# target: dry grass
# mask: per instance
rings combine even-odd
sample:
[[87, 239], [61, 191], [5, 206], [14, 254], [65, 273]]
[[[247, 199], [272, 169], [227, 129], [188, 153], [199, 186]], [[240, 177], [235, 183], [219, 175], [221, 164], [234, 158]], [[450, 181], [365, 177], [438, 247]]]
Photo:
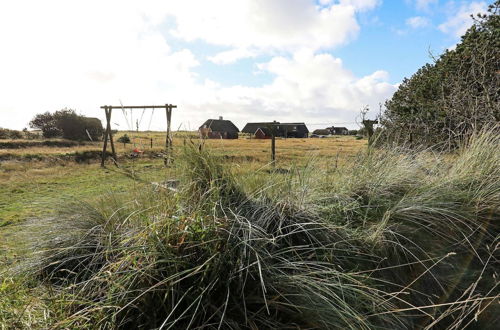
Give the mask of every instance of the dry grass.
[[[327, 161], [338, 158], [340, 162], [352, 156], [366, 145], [366, 140], [358, 140], [350, 136], [343, 137], [339, 136], [325, 139], [276, 139], [276, 153], [278, 162], [298, 161], [302, 162], [308, 159], [313, 155]], [[244, 160], [265, 163], [270, 161], [270, 140], [261, 140], [249, 139], [243, 136], [238, 140], [205, 140], [204, 143], [218, 155], [227, 157], [237, 161]], [[39, 156], [45, 160], [53, 162], [66, 155], [78, 152], [98, 151], [102, 150], [102, 141], [85, 145], [64, 148], [58, 147], [37, 147], [14, 149], [0, 149], [0, 158], [10, 156], [15, 159], [30, 159]], [[163, 151], [165, 143], [165, 132], [120, 132], [114, 135], [115, 142], [122, 135], [127, 134], [131, 139], [132, 143], [124, 145], [123, 143], [115, 143], [117, 153], [122, 156], [128, 154], [136, 147], [147, 152], [159, 153]], [[199, 141], [195, 132], [175, 132], [173, 142], [175, 146], [179, 146], [189, 139]], [[153, 148], [151, 148], [151, 137], [153, 141]]]

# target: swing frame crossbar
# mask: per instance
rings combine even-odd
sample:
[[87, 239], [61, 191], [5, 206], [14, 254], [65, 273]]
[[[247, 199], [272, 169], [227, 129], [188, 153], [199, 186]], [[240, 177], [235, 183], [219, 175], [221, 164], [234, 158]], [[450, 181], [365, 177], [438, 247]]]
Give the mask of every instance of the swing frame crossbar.
[[104, 109], [106, 117], [106, 128], [104, 134], [104, 140], [102, 153], [101, 160], [101, 167], [105, 166], [106, 153], [108, 141], [108, 137], [110, 143], [112, 154], [112, 158], [115, 165], [118, 166], [117, 156], [116, 155], [111, 127], [111, 115], [113, 109], [144, 109], [166, 109], [167, 128], [165, 144], [166, 149], [166, 153], [164, 161], [165, 165], [169, 165], [171, 160], [172, 148], [171, 121], [172, 109], [178, 106], [170, 104], [166, 104], [164, 105], [155, 105], [133, 106], [118, 106], [104, 105], [99, 108]]

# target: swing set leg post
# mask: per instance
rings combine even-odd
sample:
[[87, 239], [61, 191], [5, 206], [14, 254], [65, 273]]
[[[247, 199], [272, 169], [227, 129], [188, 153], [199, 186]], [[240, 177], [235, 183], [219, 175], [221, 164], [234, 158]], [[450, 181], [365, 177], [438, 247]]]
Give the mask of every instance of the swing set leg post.
[[104, 140], [103, 149], [101, 157], [101, 167], [105, 168], [106, 149], [107, 149], [108, 137], [110, 125], [108, 114], [108, 110], [107, 106], [105, 106], [106, 122], [107, 120], [106, 128], [104, 136]]
[[167, 104], [165, 105], [166, 111], [167, 127], [166, 142], [166, 156], [164, 160], [164, 162], [165, 166], [169, 166], [171, 162], [172, 146], [171, 125], [171, 120], [172, 110], [173, 106], [171, 104]]

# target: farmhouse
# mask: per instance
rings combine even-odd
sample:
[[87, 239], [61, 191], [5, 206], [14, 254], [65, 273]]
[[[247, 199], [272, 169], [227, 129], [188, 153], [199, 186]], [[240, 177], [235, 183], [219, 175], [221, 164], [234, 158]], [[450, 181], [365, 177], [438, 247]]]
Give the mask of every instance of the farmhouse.
[[257, 138], [267, 138], [271, 137], [272, 130], [274, 127], [275, 136], [279, 137], [304, 138], [308, 137], [309, 131], [304, 123], [282, 123], [274, 121], [275, 122], [267, 122], [247, 123], [242, 130], [243, 133], [253, 134], [252, 135]]
[[239, 130], [230, 120], [223, 120], [223, 117], [219, 117], [218, 121], [217, 119], [208, 119], [203, 125], [199, 127], [199, 133], [202, 138], [221, 139], [237, 139]]

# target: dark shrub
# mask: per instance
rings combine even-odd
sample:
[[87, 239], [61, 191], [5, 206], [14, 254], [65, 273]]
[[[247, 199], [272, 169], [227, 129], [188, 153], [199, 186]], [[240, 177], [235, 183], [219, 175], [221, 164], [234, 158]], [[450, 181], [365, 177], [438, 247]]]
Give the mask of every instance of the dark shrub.
[[117, 142], [124, 143], [124, 144], [127, 143], [131, 143], [131, 141], [128, 135], [126, 134], [124, 134], [124, 135], [118, 138], [117, 141]]
[[3, 128], [0, 128], [0, 139], [22, 139], [23, 137], [23, 136], [22, 132], [16, 130], [12, 130]]
[[73, 109], [62, 109], [52, 114], [48, 112], [36, 115], [30, 123], [30, 127], [41, 129], [44, 137], [61, 137], [72, 140], [98, 140], [102, 137], [103, 131], [101, 121], [97, 118], [91, 118], [78, 115]]

